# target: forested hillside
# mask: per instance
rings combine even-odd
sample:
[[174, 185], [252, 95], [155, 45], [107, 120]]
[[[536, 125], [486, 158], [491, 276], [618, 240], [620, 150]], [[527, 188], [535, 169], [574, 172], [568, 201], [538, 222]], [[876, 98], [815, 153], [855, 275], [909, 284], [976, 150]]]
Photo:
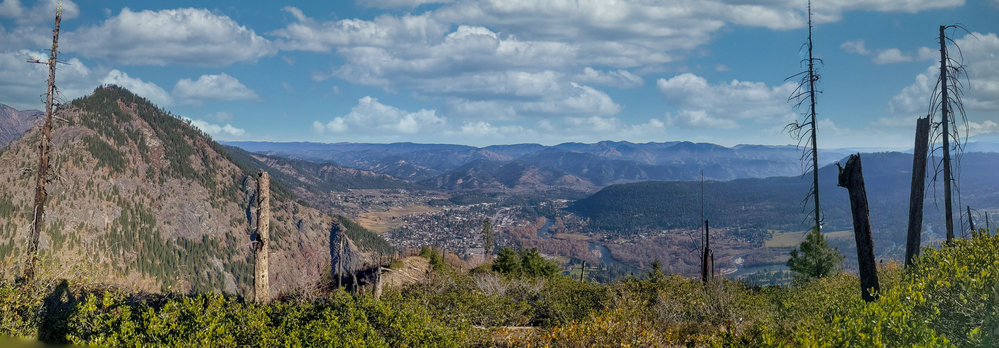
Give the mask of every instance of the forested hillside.
[[[646, 182], [608, 186], [590, 197], [577, 201], [569, 209], [592, 220], [591, 226], [600, 230], [622, 234], [630, 234], [665, 229], [698, 227], [701, 214], [701, 183], [697, 181], [670, 181], [666, 182]], [[704, 185], [704, 204], [705, 216], [713, 227], [756, 227], [779, 230], [806, 230], [810, 224], [805, 218], [802, 202], [808, 190], [811, 174], [801, 177], [777, 177], [761, 179], [742, 179], [730, 181], [707, 181]], [[908, 211], [909, 189], [911, 178], [912, 155], [899, 153], [862, 154], [874, 238], [889, 245], [893, 242], [904, 245]], [[962, 157], [960, 182], [963, 213], [965, 205], [981, 212], [999, 209], [999, 183], [994, 178], [994, 174], [999, 168], [999, 153], [967, 153]], [[834, 164], [820, 169], [824, 231], [853, 230], [847, 190], [836, 186], [838, 172]], [[924, 219], [928, 231], [942, 231], [943, 212], [935, 203], [942, 195], [934, 195], [933, 183], [928, 180]], [[984, 216], [972, 214], [980, 223], [984, 223]]]
[[[179, 118], [118, 86], [101, 86], [90, 95], [63, 105], [57, 113], [62, 120], [54, 121], [50, 193], [41, 241], [42, 269], [49, 274], [74, 274], [107, 283], [122, 284], [150, 291], [206, 292], [216, 290], [240, 294], [252, 285], [251, 234], [257, 222], [253, 221], [256, 169], [236, 159], [220, 145]], [[299, 202], [279, 180], [271, 185], [272, 194], [271, 251], [271, 292], [276, 293], [313, 285], [326, 272], [330, 257], [329, 234], [334, 218]], [[0, 256], [6, 269], [20, 267], [30, 226], [34, 184], [32, 171], [37, 161], [38, 129], [33, 129], [0, 152], [0, 181], [4, 188], [0, 195]]]

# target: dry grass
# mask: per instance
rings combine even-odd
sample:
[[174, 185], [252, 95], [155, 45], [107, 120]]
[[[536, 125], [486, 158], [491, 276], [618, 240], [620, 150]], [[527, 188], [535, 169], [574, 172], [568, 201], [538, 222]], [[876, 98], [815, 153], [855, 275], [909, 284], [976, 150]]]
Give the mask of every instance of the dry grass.
[[397, 217], [418, 213], [427, 213], [440, 210], [440, 208], [432, 207], [424, 205], [409, 205], [398, 207], [390, 207], [382, 211], [370, 211], [359, 214], [355, 220], [360, 225], [374, 232], [381, 234], [404, 225], [406, 223]]
[[[788, 232], [782, 231], [771, 231], [772, 237], [770, 240], [766, 241], [765, 246], [769, 248], [795, 247], [799, 246], [801, 242], [805, 240], [806, 232], [804, 231], [792, 231]], [[823, 232], [823, 236], [828, 240], [835, 239], [853, 238], [853, 231], [848, 230], [844, 231]]]

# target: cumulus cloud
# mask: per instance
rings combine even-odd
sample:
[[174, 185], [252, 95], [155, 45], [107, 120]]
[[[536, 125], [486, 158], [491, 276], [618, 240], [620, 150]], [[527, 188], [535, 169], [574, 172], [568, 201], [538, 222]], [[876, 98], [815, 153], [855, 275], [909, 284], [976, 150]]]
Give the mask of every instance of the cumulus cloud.
[[193, 119], [182, 117], [183, 119], [188, 121], [195, 127], [208, 134], [213, 135], [228, 135], [238, 137], [244, 135], [246, 130], [234, 127], [230, 124], [226, 124], [223, 126], [217, 124], [213, 124], [199, 119]]
[[101, 80], [101, 84], [114, 84], [125, 88], [137, 95], [147, 98], [155, 104], [162, 106], [168, 106], [174, 103], [173, 97], [163, 89], [157, 85], [151, 82], [146, 82], [138, 78], [134, 78], [130, 77], [125, 73], [116, 69], [109, 72], [107, 76]]
[[277, 50], [270, 41], [255, 34], [253, 30], [240, 25], [227, 16], [216, 14], [206, 9], [183, 8], [170, 10], [135, 12], [125, 7], [119, 14], [106, 20], [95, 26], [84, 26], [72, 32], [65, 33], [66, 39], [62, 50], [78, 53], [89, 58], [100, 58], [126, 65], [167, 65], [174, 64], [217, 67], [227, 66], [237, 62], [254, 62], [260, 58], [274, 54]]
[[510, 125], [508, 126], [493, 126], [490, 122], [482, 121], [475, 121], [473, 122], [468, 122], [462, 125], [457, 132], [449, 132], [449, 134], [456, 134], [465, 136], [486, 137], [496, 137], [505, 135], [522, 133], [526, 130], [521, 126]]
[[[994, 33], [973, 33], [955, 40], [963, 55], [968, 80], [965, 87], [963, 100], [965, 109], [971, 112], [992, 112], [999, 111], [999, 58], [999, 37]], [[929, 98], [936, 84], [939, 75], [939, 67], [935, 63], [915, 77], [914, 83], [904, 88], [889, 101], [889, 108], [892, 113], [925, 113], [929, 105]]]
[[[48, 52], [27, 50], [19, 50], [11, 52], [0, 52], [0, 100], [4, 100], [4, 104], [20, 109], [41, 109], [43, 104], [41, 94], [44, 92], [48, 76], [48, 69], [46, 65], [40, 64], [27, 64], [25, 60], [38, 58], [44, 61], [48, 56]], [[99, 84], [99, 80], [102, 72], [95, 72], [78, 59], [70, 58], [65, 65], [60, 65], [58, 91], [62, 99], [70, 100], [87, 94]]]
[[387, 9], [413, 9], [419, 6], [427, 4], [451, 3], [455, 0], [358, 0], [357, 2], [366, 6]]
[[913, 57], [902, 53], [900, 49], [896, 48], [891, 48], [887, 49], [882, 49], [878, 50], [877, 54], [872, 61], [876, 64], [890, 64], [895, 63], [910, 62], [914, 60]]
[[979, 134], [988, 133], [999, 133], [999, 124], [991, 120], [986, 120], [981, 123], [974, 122], [970, 121], [966, 123], [968, 135], [966, 136], [971, 137]]
[[224, 123], [232, 121], [233, 117], [233, 113], [222, 111], [218, 111], [220, 112], [211, 113], [204, 116], [203, 118], [215, 121], [220, 123]]
[[583, 72], [574, 76], [575, 82], [603, 85], [621, 88], [630, 88], [639, 87], [644, 84], [644, 80], [639, 76], [634, 75], [625, 70], [608, 71], [606, 72], [594, 69], [590, 67], [585, 67]]
[[733, 129], [739, 127], [738, 123], [733, 119], [716, 118], [709, 115], [703, 110], [682, 110], [675, 116], [667, 114], [667, 125], [685, 128], [697, 128], [720, 129]]
[[[37, 1], [33, 7], [29, 8], [25, 8], [19, 0], [3, 0], [0, 4], [0, 18], [13, 18], [17, 24], [37, 24], [54, 21], [56, 9], [60, 2], [59, 0], [45, 0]], [[72, 1], [64, 0], [62, 3], [62, 19], [64, 20], [78, 17], [80, 11], [78, 5]]]
[[[296, 7], [282, 8], [293, 22], [267, 33], [278, 38], [274, 43], [282, 49], [332, 53], [340, 58], [328, 72], [318, 72], [311, 75], [314, 81], [336, 78], [355, 84], [378, 87], [392, 93], [407, 91], [419, 97], [449, 100], [449, 111], [472, 109], [494, 101], [507, 116], [511, 109], [517, 118], [530, 113], [578, 112], [571, 107], [585, 104], [575, 95], [584, 95], [593, 113], [604, 117], [622, 109], [596, 87], [632, 88], [644, 84], [641, 74], [696, 54], [722, 29], [732, 24], [783, 30], [805, 27], [805, 17], [799, 3], [780, 1], [729, 2], [713, 0], [686, 2], [624, 1], [566, 1], [556, 0], [514, 1], [484, 0], [480, 1], [432, 1], [441, 4], [428, 11], [380, 15], [369, 20], [355, 19], [322, 20]], [[915, 0], [900, 2], [885, 0], [866, 0], [859, 2], [828, 2], [814, 4], [816, 24], [837, 21], [842, 13], [856, 10], [899, 12], [914, 12], [962, 5], [964, 0]], [[368, 0], [361, 5], [412, 9], [430, 1], [424, 0]], [[725, 71], [728, 67], [718, 66], [717, 71]]]
[[871, 126], [881, 127], [902, 128], [911, 128], [915, 127], [917, 119], [920, 117], [918, 116], [897, 116], [893, 117], [882, 117], [877, 120], [870, 123]]
[[205, 100], [214, 100], [227, 101], [242, 100], [251, 101], [260, 99], [256, 92], [242, 84], [235, 78], [224, 73], [217, 75], [203, 75], [195, 81], [188, 79], [181, 79], [175, 85], [172, 92], [174, 96], [183, 100], [187, 103], [199, 105]]
[[761, 123], [786, 122], [795, 117], [786, 99], [797, 86], [790, 81], [779, 86], [770, 87], [763, 83], [733, 80], [731, 82], [714, 85], [709, 84], [705, 78], [689, 73], [685, 73], [669, 79], [659, 79], [656, 84], [661, 94], [669, 104], [677, 107], [681, 110], [673, 119], [674, 124], [695, 127], [735, 128], [739, 119], [751, 119]]
[[337, 117], [325, 124], [318, 121], [313, 121], [313, 129], [320, 133], [343, 133], [349, 130], [353, 132], [370, 132], [374, 131], [398, 134], [412, 134], [443, 129], [446, 124], [446, 118], [437, 115], [435, 110], [428, 110], [424, 109], [411, 113], [398, 108], [380, 103], [377, 98], [367, 96], [360, 99], [357, 106], [353, 107], [348, 115], [341, 117]]
[[840, 48], [849, 53], [854, 53], [864, 55], [868, 55], [872, 52], [865, 48], [865, 41], [862, 39], [857, 39], [855, 40], [847, 41], [840, 45]]

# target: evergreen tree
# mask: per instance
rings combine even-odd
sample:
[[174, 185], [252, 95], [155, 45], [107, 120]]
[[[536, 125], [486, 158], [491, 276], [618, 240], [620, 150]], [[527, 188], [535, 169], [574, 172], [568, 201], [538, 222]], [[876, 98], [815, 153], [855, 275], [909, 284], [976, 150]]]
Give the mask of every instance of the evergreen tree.
[[520, 259], [516, 252], [508, 247], [504, 247], [499, 251], [497, 259], [494, 262], [492, 266], [493, 271], [506, 274], [516, 274], [521, 272], [521, 266]]
[[525, 249], [520, 251], [521, 261], [521, 269], [525, 275], [533, 277], [552, 277], [559, 273], [560, 267], [557, 263], [544, 259], [535, 247], [530, 249]]
[[821, 233], [816, 229], [812, 229], [798, 249], [792, 250], [787, 265], [797, 275], [806, 279], [821, 278], [829, 276], [837, 273], [841, 270], [840, 266], [844, 258], [837, 248], [831, 248]]
[[495, 237], [492, 227], [492, 223], [490, 219], [486, 218], [483, 222], [483, 226], [482, 230], [485, 252], [484, 250], [485, 255], [489, 255], [493, 252]]

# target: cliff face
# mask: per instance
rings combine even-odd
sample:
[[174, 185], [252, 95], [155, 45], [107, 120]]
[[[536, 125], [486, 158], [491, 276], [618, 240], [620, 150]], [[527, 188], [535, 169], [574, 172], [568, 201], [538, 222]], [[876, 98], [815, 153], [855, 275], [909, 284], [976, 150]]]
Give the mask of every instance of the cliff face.
[[[252, 289], [251, 235], [256, 224], [253, 204], [256, 170], [232, 157], [224, 148], [190, 125], [118, 86], [105, 86], [64, 106], [58, 113], [65, 121], [54, 122], [51, 181], [47, 187], [50, 196], [41, 241], [42, 271], [64, 276], [78, 276], [155, 291], [221, 291], [243, 294]], [[272, 295], [302, 287], [313, 286], [328, 269], [330, 258], [329, 239], [332, 217], [300, 203], [280, 183], [272, 183], [272, 204], [270, 273]], [[30, 227], [39, 130], [35, 127], [0, 151], [0, 209], [0, 260], [23, 260]], [[0, 265], [9, 268], [21, 267], [15, 261]]]
[[27, 110], [19, 111], [6, 105], [0, 104], [0, 148], [21, 136], [25, 132], [36, 125], [41, 121], [41, 117], [35, 116], [43, 112], [36, 110]]

